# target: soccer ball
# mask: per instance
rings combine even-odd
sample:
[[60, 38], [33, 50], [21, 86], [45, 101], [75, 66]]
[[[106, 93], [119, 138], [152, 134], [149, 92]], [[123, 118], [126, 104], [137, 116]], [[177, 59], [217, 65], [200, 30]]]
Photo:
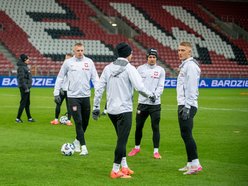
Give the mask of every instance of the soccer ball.
[[61, 153], [66, 156], [70, 156], [74, 154], [74, 150], [75, 148], [73, 144], [69, 143], [66, 143], [62, 145], [61, 149]]
[[67, 120], [68, 122], [68, 117], [64, 115], [65, 116], [61, 116], [59, 120], [61, 124], [66, 124]]

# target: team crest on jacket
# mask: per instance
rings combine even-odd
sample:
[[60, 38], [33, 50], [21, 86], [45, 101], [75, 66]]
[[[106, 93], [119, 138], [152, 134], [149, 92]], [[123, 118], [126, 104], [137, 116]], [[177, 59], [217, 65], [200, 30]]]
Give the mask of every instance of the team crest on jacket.
[[82, 69], [83, 70], [89, 70], [89, 64], [88, 63], [84, 63], [84, 65]]
[[154, 79], [159, 78], [159, 72], [158, 71], [154, 71], [152, 77], [152, 78], [156, 78]]
[[77, 111], [77, 106], [73, 106], [72, 109], [73, 111]]

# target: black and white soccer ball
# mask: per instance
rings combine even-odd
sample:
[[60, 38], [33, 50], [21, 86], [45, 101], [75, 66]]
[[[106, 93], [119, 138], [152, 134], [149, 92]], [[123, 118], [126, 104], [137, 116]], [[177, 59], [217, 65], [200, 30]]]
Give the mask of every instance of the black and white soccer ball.
[[61, 153], [66, 156], [70, 156], [74, 154], [74, 150], [75, 148], [73, 144], [69, 143], [66, 143], [62, 145], [61, 149]]
[[64, 116], [61, 116], [59, 120], [61, 124], [66, 124], [67, 120], [68, 122], [68, 118], [65, 114]]

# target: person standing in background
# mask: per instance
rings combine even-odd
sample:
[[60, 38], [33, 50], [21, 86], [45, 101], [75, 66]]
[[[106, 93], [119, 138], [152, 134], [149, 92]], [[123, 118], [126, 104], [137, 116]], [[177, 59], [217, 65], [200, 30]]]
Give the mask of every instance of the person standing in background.
[[179, 171], [185, 171], [184, 174], [189, 175], [194, 174], [202, 170], [202, 167], [199, 162], [197, 150], [197, 146], [192, 134], [193, 128], [193, 119], [196, 114], [198, 106], [198, 99], [199, 93], [198, 88], [201, 70], [200, 69], [199, 64], [192, 56], [192, 47], [191, 43], [187, 42], [181, 42], [178, 48], [178, 56], [181, 63], [179, 67], [180, 70], [178, 75], [176, 91], [177, 91], [178, 114], [178, 118], [181, 136], [184, 142], [186, 148], [187, 156], [187, 165], [184, 167], [179, 169]]
[[156, 159], [160, 159], [162, 158], [159, 152], [160, 136], [160, 132], [159, 128], [161, 111], [161, 102], [160, 97], [162, 94], [164, 89], [165, 75], [165, 70], [161, 67], [156, 64], [158, 55], [157, 49], [151, 48], [147, 51], [147, 63], [140, 66], [137, 69], [141, 76], [143, 80], [145, 86], [149, 91], [153, 92], [156, 98], [155, 102], [152, 102], [149, 98], [145, 97], [141, 94], [139, 94], [138, 101], [138, 106], [136, 114], [136, 120], [135, 143], [135, 147], [129, 152], [128, 156], [134, 156], [140, 152], [140, 145], [142, 137], [142, 131], [146, 120], [150, 115], [151, 121], [151, 125], [153, 133], [153, 145], [154, 149], [153, 156]]
[[92, 115], [94, 120], [97, 120], [100, 115], [100, 104], [103, 92], [104, 92], [106, 86], [107, 106], [107, 112], [110, 119], [115, 129], [117, 137], [116, 147], [114, 153], [114, 158], [113, 167], [110, 173], [110, 177], [113, 179], [120, 178], [130, 178], [134, 171], [129, 168], [127, 163], [126, 154], [126, 146], [131, 128], [132, 122], [133, 100], [133, 88], [134, 88], [145, 96], [155, 101], [153, 95], [150, 91], [146, 89], [139, 74], [137, 70], [134, 66], [130, 64], [132, 57], [132, 50], [130, 46], [126, 43], [122, 42], [116, 46], [116, 50], [118, 54], [117, 60], [111, 63], [105, 67], [101, 75], [100, 80], [98, 84], [95, 88], [95, 93], [93, 109]]
[[17, 79], [18, 85], [20, 92], [21, 98], [17, 116], [15, 121], [18, 123], [23, 123], [22, 119], [21, 118], [24, 108], [25, 108], [26, 113], [28, 120], [28, 122], [35, 122], [30, 113], [30, 90], [32, 86], [32, 75], [30, 70], [28, 66], [29, 62], [30, 62], [29, 57], [25, 54], [21, 54], [18, 62], [17, 63], [18, 68], [17, 71]]
[[84, 55], [84, 47], [82, 43], [76, 43], [73, 48], [74, 56], [70, 58], [65, 60], [59, 72], [55, 83], [54, 92], [54, 98], [56, 103], [59, 104], [61, 103], [61, 99], [59, 95], [61, 89], [63, 85], [63, 81], [65, 81], [65, 77], [69, 78], [68, 79], [68, 89], [67, 93], [70, 110], [74, 120], [76, 129], [76, 138], [73, 143], [75, 147], [75, 152], [80, 152], [80, 155], [84, 156], [88, 154], [88, 151], [86, 145], [85, 137], [84, 135], [88, 126], [89, 122], [90, 112], [91, 108], [90, 107], [90, 103], [91, 87], [90, 82], [91, 80], [95, 87], [99, 79], [98, 73], [97, 72], [93, 61], [89, 58]]
[[[66, 102], [67, 114], [68, 120], [66, 121], [66, 125], [69, 126], [73, 125], [72, 124], [71, 120], [70, 122], [71, 116], [71, 114], [68, 102], [67, 94], [68, 86], [68, 79], [66, 76], [63, 82], [62, 89], [61, 87], [59, 95], [61, 99], [61, 100], [60, 104], [56, 103], [55, 114], [55, 119], [50, 122], [52, 125], [56, 125], [59, 124], [59, 115], [61, 110], [61, 106], [65, 98]], [[67, 53], [65, 56], [65, 60], [70, 58], [74, 56], [70, 53]]]

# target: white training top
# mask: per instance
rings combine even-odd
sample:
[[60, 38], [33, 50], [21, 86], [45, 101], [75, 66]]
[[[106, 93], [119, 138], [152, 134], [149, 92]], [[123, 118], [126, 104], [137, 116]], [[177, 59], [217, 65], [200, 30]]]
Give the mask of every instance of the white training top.
[[129, 63], [127, 59], [123, 58], [118, 58], [116, 61], [111, 63], [105, 67], [101, 76], [99, 82], [95, 88], [94, 108], [100, 108], [100, 101], [105, 88], [106, 86], [107, 104], [107, 112], [110, 114], [118, 114], [128, 112], [133, 112], [133, 87], [142, 94], [147, 97], [153, 95], [150, 91], [146, 89], [142, 81], [142, 79], [137, 70], [134, 66]]
[[90, 97], [91, 93], [90, 87], [90, 82], [91, 80], [93, 84], [95, 87], [98, 81], [99, 81], [99, 77], [96, 70], [95, 66], [93, 62], [90, 58], [84, 56], [83, 58], [79, 59], [74, 56], [73, 57], [66, 60], [65, 61], [62, 66], [60, 70], [55, 83], [54, 92], [54, 96], [55, 96], [59, 95], [59, 91], [62, 86], [66, 76], [67, 76], [68, 80], [68, 85], [67, 96], [73, 98], [77, 98]]
[[181, 62], [183, 63], [179, 66], [180, 70], [177, 80], [177, 99], [178, 105], [185, 105], [186, 108], [190, 108], [192, 106], [198, 108], [198, 97], [199, 93], [198, 88], [201, 70], [197, 61], [191, 57]]
[[138, 67], [137, 69], [142, 78], [144, 84], [147, 89], [151, 92], [155, 94], [156, 98], [156, 99], [155, 103], [152, 103], [149, 98], [145, 97], [141, 94], [139, 94], [138, 101], [138, 103], [152, 105], [156, 105], [161, 104], [161, 100], [160, 97], [162, 94], [164, 89], [165, 75], [165, 70], [161, 67], [157, 65], [150, 65], [146, 63]]

